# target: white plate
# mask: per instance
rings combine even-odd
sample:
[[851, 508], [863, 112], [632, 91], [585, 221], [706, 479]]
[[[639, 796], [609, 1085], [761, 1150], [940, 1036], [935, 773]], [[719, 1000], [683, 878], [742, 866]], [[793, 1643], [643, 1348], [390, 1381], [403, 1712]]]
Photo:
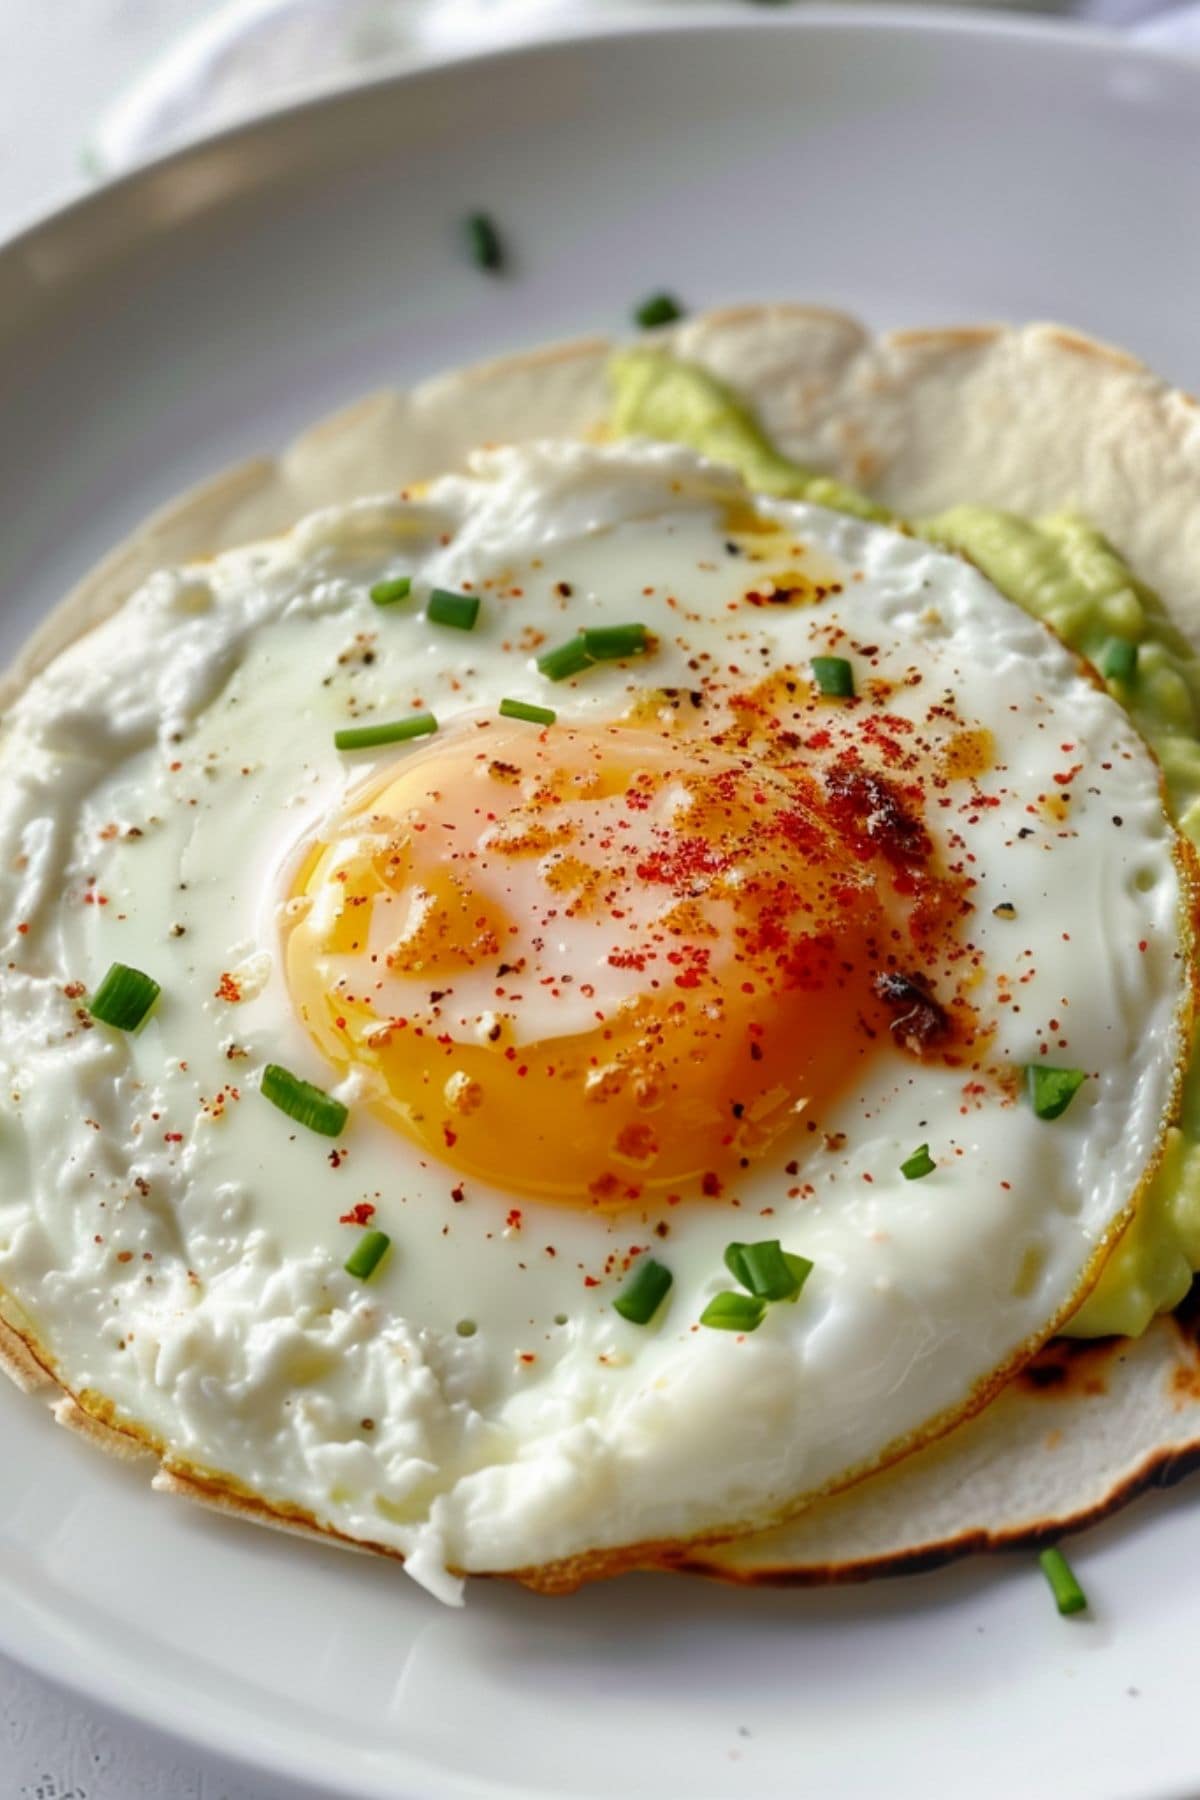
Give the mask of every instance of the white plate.
[[[460, 62], [296, 111], [170, 159], [70, 209], [0, 252], [0, 356], [5, 474], [0, 486], [0, 656], [109, 543], [161, 499], [369, 387], [524, 343], [623, 324], [632, 300], [666, 284], [694, 303], [793, 295], [856, 307], [877, 325], [1055, 315], [1139, 350], [1175, 379], [1200, 385], [1200, 71], [1072, 29], [919, 15], [740, 13], [735, 22], [700, 20]], [[741, 1594], [660, 1577], [631, 1578], [562, 1602], [482, 1585], [461, 1614], [442, 1611], [388, 1564], [293, 1544], [153, 1498], [141, 1473], [106, 1463], [8, 1390], [0, 1395], [0, 1647], [112, 1704], [250, 1764], [388, 1800], [616, 1795], [678, 1800], [963, 1792], [1150, 1799], [1200, 1789], [1200, 1747], [1192, 1730], [1200, 1513], [1188, 1492], [1142, 1503], [1078, 1550], [1093, 1615], [1062, 1622], [1027, 1556], [852, 1591]], [[464, 264], [455, 225], [474, 206], [492, 209], [516, 253], [512, 277], [491, 281]]]

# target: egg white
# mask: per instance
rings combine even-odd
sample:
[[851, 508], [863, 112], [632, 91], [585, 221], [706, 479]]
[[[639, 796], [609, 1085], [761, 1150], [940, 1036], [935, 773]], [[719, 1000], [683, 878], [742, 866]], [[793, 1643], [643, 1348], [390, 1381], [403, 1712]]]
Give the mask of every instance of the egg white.
[[[105, 1396], [184, 1465], [217, 1472], [356, 1538], [401, 1550], [416, 1576], [449, 1597], [447, 1570], [516, 1570], [599, 1549], [764, 1523], [953, 1412], [1070, 1308], [1150, 1166], [1171, 1107], [1189, 1014], [1183, 887], [1154, 762], [1120, 710], [1062, 646], [961, 560], [894, 532], [804, 505], [762, 500], [845, 590], [801, 607], [730, 612], [748, 569], [723, 549], [734, 480], [675, 448], [549, 445], [487, 454], [415, 499], [379, 498], [312, 516], [286, 538], [153, 578], [114, 619], [57, 659], [13, 708], [0, 753], [3, 975], [0, 1000], [0, 1285], [71, 1387]], [[325, 1087], [333, 1080], [296, 1016], [281, 972], [279, 922], [297, 852], [369, 772], [407, 752], [339, 756], [335, 728], [428, 706], [442, 725], [493, 715], [505, 694], [553, 705], [568, 723], [616, 718], [644, 684], [697, 688], [734, 660], [752, 680], [780, 663], [805, 664], [832, 619], [877, 645], [880, 673], [922, 675], [888, 704], [919, 719], [940, 685], [996, 740], [1004, 770], [979, 777], [1002, 801], [964, 825], [978, 896], [969, 931], [990, 972], [1021, 976], [1020, 1009], [998, 1008], [995, 1053], [1020, 1065], [1036, 1057], [1050, 1018], [1067, 1018], [1068, 1061], [1091, 1077], [1069, 1111], [1051, 1125], [993, 1095], [964, 1103], [962, 1071], [880, 1055], [813, 1148], [789, 1139], [716, 1202], [688, 1198], [656, 1236], [657, 1208], [605, 1217], [461, 1180], [355, 1102], [354, 1076], [337, 1089], [353, 1116], [335, 1145], [294, 1125], [257, 1092], [263, 1064], [279, 1062]], [[746, 1338], [695, 1328], [706, 1299], [730, 1284], [721, 1253], [731, 1238], [775, 1236], [816, 1263], [803, 1295]], [[651, 666], [605, 664], [553, 689], [537, 674], [523, 630], [555, 643], [586, 623], [639, 618], [660, 637]], [[164, 996], [136, 1035], [87, 1025], [81, 997], [116, 959], [153, 973]], [[668, 1306], [648, 1330], [618, 1317], [608, 1259], [650, 1248], [675, 1274]], [[368, 1285], [341, 1269], [356, 1234], [338, 1216], [365, 1200], [395, 1247]], [[471, 636], [425, 622], [423, 595], [469, 582], [485, 595]], [[1051, 792], [1065, 741], [1076, 747], [1069, 830], [1027, 812], [1025, 797]], [[411, 572], [413, 601], [382, 611], [367, 596], [373, 581]], [[934, 1177], [907, 1182], [898, 1165], [924, 1140], [939, 1160]], [[811, 1196], [790, 1198], [786, 1162], [800, 1155]], [[226, 972], [246, 996], [236, 1005], [217, 997]]]

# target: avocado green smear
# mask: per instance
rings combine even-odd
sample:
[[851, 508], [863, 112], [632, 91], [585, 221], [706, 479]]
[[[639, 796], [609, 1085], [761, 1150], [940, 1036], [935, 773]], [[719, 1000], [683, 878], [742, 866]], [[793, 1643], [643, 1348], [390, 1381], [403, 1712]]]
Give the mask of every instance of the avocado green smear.
[[[789, 461], [772, 445], [752, 412], [730, 389], [707, 372], [660, 351], [637, 349], [617, 354], [611, 365], [616, 433], [679, 442], [738, 470], [749, 488], [777, 497], [803, 500], [871, 520], [893, 523], [969, 557], [1002, 593], [1051, 627], [1073, 649], [1097, 665], [1115, 640], [1138, 647], [1130, 678], [1107, 683], [1161, 762], [1172, 815], [1183, 834], [1200, 850], [1200, 661], [1183, 635], [1173, 626], [1159, 597], [1140, 581], [1104, 537], [1084, 520], [1064, 513], [1036, 521], [968, 504], [906, 527], [887, 509], [841, 483]], [[1170, 1311], [1183, 1299], [1200, 1264], [1200, 1031], [1184, 1080], [1180, 1122], [1167, 1133], [1163, 1159], [1091, 1294], [1064, 1328], [1066, 1336], [1140, 1335], [1157, 1313]]]
[[716, 461], [734, 467], [750, 489], [773, 496], [807, 501], [869, 520], [889, 522], [895, 517], [889, 510], [833, 478], [810, 471], [782, 456], [769, 441], [752, 412], [729, 388], [703, 370], [660, 351], [635, 349], [616, 354], [609, 366], [614, 395], [613, 426], [618, 436], [639, 435], [681, 443]]
[[[1111, 679], [1108, 684], [1158, 758], [1165, 776], [1170, 809], [1181, 831], [1200, 848], [1200, 660], [1171, 623], [1158, 596], [1138, 580], [1101, 534], [1080, 518], [1059, 514], [1036, 522], [984, 508], [960, 506], [914, 527], [925, 538], [967, 554], [998, 589], [1055, 630], [1069, 646], [1097, 665], [1115, 639], [1137, 645], [1137, 662], [1129, 681]], [[1200, 1261], [1200, 1045], [1194, 1044], [1184, 1084], [1181, 1122], [1168, 1135], [1163, 1161], [1098, 1282], [1066, 1329], [1071, 1336], [1140, 1335], [1156, 1313], [1171, 1310], [1185, 1295]]]

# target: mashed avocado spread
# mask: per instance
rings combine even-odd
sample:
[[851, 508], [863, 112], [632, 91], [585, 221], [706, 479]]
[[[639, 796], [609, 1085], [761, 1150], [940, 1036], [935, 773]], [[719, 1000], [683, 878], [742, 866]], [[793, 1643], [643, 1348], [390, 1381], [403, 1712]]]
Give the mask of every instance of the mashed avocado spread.
[[[905, 521], [851, 487], [791, 462], [773, 446], [749, 408], [725, 385], [699, 368], [658, 350], [636, 349], [617, 355], [612, 366], [615, 429], [620, 436], [637, 434], [681, 443], [737, 469], [750, 488], [775, 496], [798, 499], [906, 529], [968, 556], [1001, 592], [1039, 618], [1105, 675], [1110, 691], [1128, 712], [1163, 768], [1171, 812], [1180, 830], [1200, 849], [1200, 659], [1170, 620], [1160, 599], [1140, 581], [1098, 531], [1081, 518], [1063, 513], [1035, 521], [964, 503], [932, 519]], [[1182, 1300], [1200, 1263], [1200, 1043], [1194, 1043], [1184, 1087], [1180, 1123], [1170, 1130], [1158, 1172], [1091, 1294], [1064, 1330], [1071, 1336], [1140, 1335], [1156, 1313], [1169, 1311]]]

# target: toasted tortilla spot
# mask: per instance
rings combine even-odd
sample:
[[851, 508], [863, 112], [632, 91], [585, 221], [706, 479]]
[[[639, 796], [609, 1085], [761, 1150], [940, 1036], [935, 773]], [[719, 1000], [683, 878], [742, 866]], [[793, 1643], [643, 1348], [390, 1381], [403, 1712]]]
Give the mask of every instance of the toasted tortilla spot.
[[1119, 1338], [1077, 1339], [1056, 1338], [1044, 1347], [1016, 1377], [1016, 1382], [1049, 1398], [1060, 1397], [1102, 1396], [1108, 1391], [1109, 1363], [1123, 1352], [1125, 1340]]
[[893, 346], [904, 349], [932, 349], [939, 353], [954, 349], [974, 349], [990, 344], [1003, 334], [1005, 328], [998, 325], [982, 325], [942, 328], [907, 328], [890, 333], [887, 341]]
[[1054, 328], [1053, 339], [1059, 347], [1072, 353], [1108, 362], [1117, 367], [1146, 374], [1144, 367], [1135, 356], [1119, 347], [1103, 341], [1093, 339], [1081, 333], [1063, 328]]

